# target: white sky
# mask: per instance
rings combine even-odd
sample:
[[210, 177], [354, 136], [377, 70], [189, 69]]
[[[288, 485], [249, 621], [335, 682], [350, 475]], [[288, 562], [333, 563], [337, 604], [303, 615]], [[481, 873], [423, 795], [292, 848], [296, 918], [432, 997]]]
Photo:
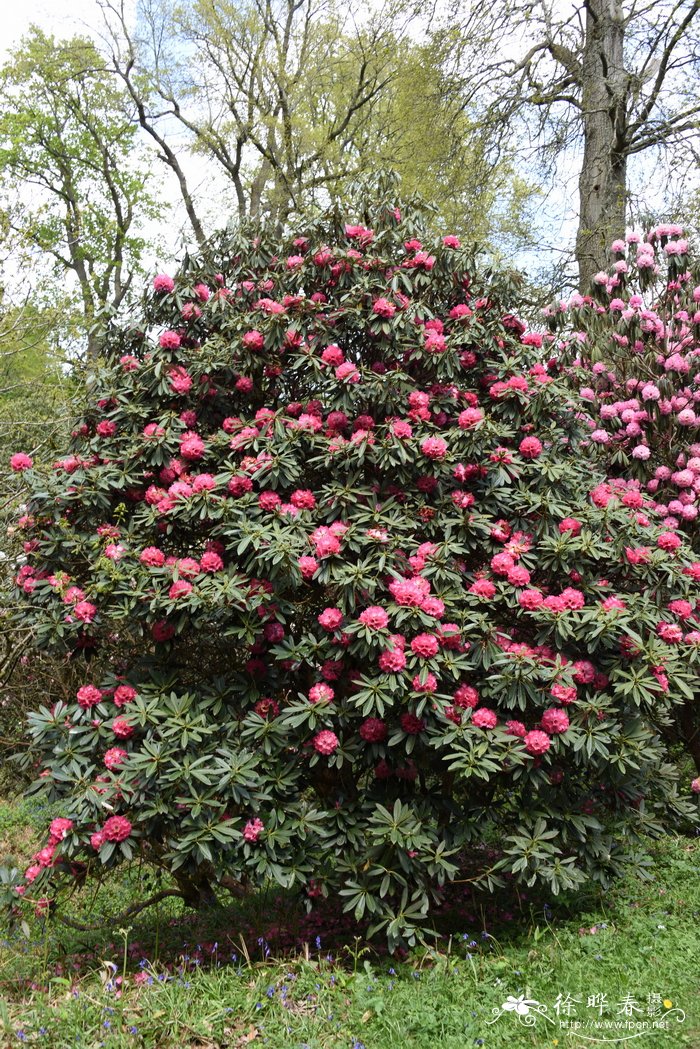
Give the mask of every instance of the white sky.
[[5, 0], [2, 4], [2, 39], [0, 43], [0, 54], [4, 56], [29, 28], [31, 24], [35, 23], [45, 30], [58, 36], [68, 36], [81, 32], [86, 32], [88, 27], [99, 25], [100, 12], [94, 0], [31, 0], [24, 4], [11, 0]]

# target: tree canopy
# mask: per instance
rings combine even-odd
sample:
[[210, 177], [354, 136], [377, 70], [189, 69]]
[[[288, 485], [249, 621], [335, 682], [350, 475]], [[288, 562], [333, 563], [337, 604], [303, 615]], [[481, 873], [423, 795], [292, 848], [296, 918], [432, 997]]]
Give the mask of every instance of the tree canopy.
[[[7, 237], [49, 260], [61, 282], [72, 276], [85, 327], [90, 329], [102, 307], [118, 308], [130, 289], [145, 247], [144, 222], [163, 214], [149, 186], [149, 163], [140, 143], [127, 96], [118, 86], [92, 41], [79, 37], [59, 41], [34, 27], [0, 70], [0, 184]], [[94, 333], [88, 338], [90, 352], [94, 353], [97, 345]]]

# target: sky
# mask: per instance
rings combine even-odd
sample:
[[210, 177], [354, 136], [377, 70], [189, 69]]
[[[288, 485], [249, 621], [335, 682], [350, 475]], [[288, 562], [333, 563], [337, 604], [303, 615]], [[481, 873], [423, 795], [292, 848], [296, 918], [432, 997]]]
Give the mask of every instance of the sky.
[[29, 28], [31, 24], [35, 23], [45, 30], [59, 36], [66, 36], [85, 31], [86, 27], [98, 25], [100, 15], [95, 0], [30, 0], [25, 4], [8, 1], [4, 6], [2, 23], [3, 29], [0, 53], [4, 56]]

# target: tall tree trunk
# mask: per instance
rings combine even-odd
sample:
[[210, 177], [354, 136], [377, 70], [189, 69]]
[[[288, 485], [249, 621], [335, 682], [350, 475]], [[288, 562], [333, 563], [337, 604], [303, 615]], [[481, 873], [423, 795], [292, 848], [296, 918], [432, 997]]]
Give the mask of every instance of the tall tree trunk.
[[579, 182], [580, 211], [576, 247], [580, 290], [589, 293], [592, 275], [607, 267], [611, 241], [624, 235], [627, 191], [626, 186], [627, 77], [624, 66], [624, 40], [625, 24], [621, 0], [586, 0], [586, 34], [582, 68], [582, 104], [584, 128], [584, 156]]

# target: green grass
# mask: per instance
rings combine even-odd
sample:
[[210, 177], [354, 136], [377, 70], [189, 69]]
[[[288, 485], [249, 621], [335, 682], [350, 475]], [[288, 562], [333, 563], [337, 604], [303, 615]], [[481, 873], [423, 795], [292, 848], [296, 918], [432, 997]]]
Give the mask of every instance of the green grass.
[[[103, 934], [80, 935], [53, 922], [0, 934], [0, 1046], [39, 1045], [50, 1047], [219, 1047], [268, 1046], [272, 1049], [462, 1049], [479, 1044], [491, 1049], [609, 1044], [700, 1048], [700, 840], [670, 837], [655, 846], [655, 868], [650, 882], [631, 875], [603, 897], [578, 897], [560, 902], [521, 898], [510, 918], [506, 909], [475, 908], [470, 922], [430, 949], [420, 949], [400, 962], [374, 952], [351, 937], [344, 950], [323, 927], [320, 950], [312, 937], [308, 947], [285, 956], [256, 938], [254, 929], [298, 919], [288, 902], [259, 897], [242, 910], [228, 909], [197, 919], [175, 902], [164, 904], [128, 931], [109, 926]], [[602, 1020], [622, 1023], [621, 1004], [628, 995], [633, 1020], [651, 1025], [680, 1007], [686, 1014], [682, 1024], [668, 1019], [669, 1030], [656, 1026], [630, 1041], [612, 1041], [639, 1031], [563, 1027], [556, 1016], [555, 1001], [576, 997], [574, 1022], [598, 1019], [588, 996], [606, 995]], [[0, 804], [0, 841], [14, 835], [21, 852], [30, 828], [46, 823], [44, 814]], [[547, 1006], [547, 1015], [528, 1028], [510, 1011], [489, 1022], [509, 995], [523, 995]], [[119, 907], [139, 890], [135, 882], [115, 879], [101, 889], [95, 906]], [[75, 914], [86, 904], [74, 901]]]

